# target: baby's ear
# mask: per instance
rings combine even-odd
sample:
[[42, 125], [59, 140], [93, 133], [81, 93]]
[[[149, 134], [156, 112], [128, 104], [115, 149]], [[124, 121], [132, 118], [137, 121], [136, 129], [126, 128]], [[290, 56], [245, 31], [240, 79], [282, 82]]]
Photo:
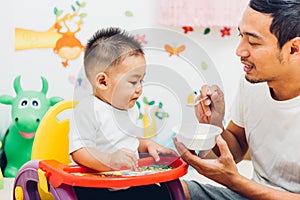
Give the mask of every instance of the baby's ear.
[[96, 82], [97, 88], [104, 90], [107, 89], [107, 83], [108, 77], [106, 73], [102, 72], [101, 72], [97, 74], [96, 78]]

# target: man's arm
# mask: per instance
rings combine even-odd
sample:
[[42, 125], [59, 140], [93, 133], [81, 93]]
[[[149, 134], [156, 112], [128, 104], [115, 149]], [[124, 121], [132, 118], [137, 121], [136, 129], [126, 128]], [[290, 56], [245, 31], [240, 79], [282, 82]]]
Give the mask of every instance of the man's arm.
[[216, 141], [219, 149], [220, 155], [217, 159], [200, 159], [197, 155], [193, 154], [180, 142], [178, 142], [175, 138], [174, 142], [177, 149], [183, 159], [197, 170], [197, 172], [225, 186], [250, 199], [272, 200], [276, 200], [287, 199], [295, 200], [300, 198], [300, 194], [293, 193], [281, 191], [262, 185], [251, 180], [243, 176], [239, 173], [232, 155], [226, 142], [221, 136], [218, 136]]
[[[244, 128], [237, 126], [234, 122], [230, 121], [229, 125], [227, 127], [223, 132], [221, 135], [222, 135], [222, 137], [227, 143], [236, 163], [240, 162], [244, 157], [247, 152], [248, 148], [248, 144], [246, 139], [245, 132]], [[216, 155], [220, 157], [220, 153], [217, 145], [216, 145], [213, 150]]]
[[299, 194], [288, 192], [277, 190], [263, 185], [253, 181], [240, 175], [239, 177], [235, 177], [237, 178], [231, 182], [231, 186], [227, 187], [237, 192], [250, 199], [273, 200], [283, 200], [281, 199], [289, 200], [293, 200], [300, 199], [300, 194]]

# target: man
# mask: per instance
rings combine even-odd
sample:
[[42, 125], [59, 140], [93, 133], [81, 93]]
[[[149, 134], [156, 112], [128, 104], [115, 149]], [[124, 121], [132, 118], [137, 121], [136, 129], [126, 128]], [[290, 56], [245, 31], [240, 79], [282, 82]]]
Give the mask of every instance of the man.
[[[201, 174], [225, 186], [225, 188], [220, 188], [209, 185], [202, 185], [193, 181], [185, 181], [191, 199], [295, 199], [300, 199], [300, 76], [300, 0], [250, 0], [239, 26], [241, 40], [236, 52], [244, 66], [245, 76], [242, 80], [233, 107], [231, 120], [221, 136], [217, 137], [214, 151], [218, 158], [210, 160], [200, 158], [175, 139], [176, 148], [184, 160], [191, 165]], [[204, 85], [199, 99], [206, 96], [211, 97], [195, 108], [199, 122], [213, 124], [223, 128], [222, 123], [224, 115], [224, 99], [222, 91], [216, 86], [210, 86]], [[252, 180], [240, 175], [235, 163], [240, 162], [249, 148], [254, 168]]]

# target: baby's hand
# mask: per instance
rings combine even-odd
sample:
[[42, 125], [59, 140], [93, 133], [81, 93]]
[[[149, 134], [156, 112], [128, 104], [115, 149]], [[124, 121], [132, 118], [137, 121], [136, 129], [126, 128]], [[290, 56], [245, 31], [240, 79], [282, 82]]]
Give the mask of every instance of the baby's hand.
[[120, 149], [110, 155], [110, 167], [114, 170], [119, 170], [123, 167], [129, 168], [130, 169], [136, 171], [138, 167], [138, 164], [136, 154], [134, 151], [127, 149], [123, 148], [121, 149]]
[[148, 152], [155, 160], [155, 161], [159, 161], [160, 159], [159, 154], [170, 155], [174, 156], [178, 156], [178, 154], [173, 150], [169, 148], [167, 148], [163, 146], [162, 146], [155, 142], [150, 140], [147, 146]]

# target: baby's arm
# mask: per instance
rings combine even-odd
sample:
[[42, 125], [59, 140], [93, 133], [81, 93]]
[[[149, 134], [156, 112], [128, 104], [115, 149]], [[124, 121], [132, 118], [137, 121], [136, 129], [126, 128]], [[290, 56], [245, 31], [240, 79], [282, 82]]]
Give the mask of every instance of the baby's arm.
[[115, 152], [111, 153], [99, 152], [98, 150], [91, 148], [83, 147], [71, 153], [71, 155], [73, 159], [76, 163], [80, 164], [92, 169], [99, 171], [119, 170], [123, 167], [125, 167], [131, 169], [136, 170], [137, 166], [137, 160], [136, 155], [133, 150], [125, 149], [121, 149]]
[[163, 154], [177, 156], [179, 155], [173, 150], [169, 148], [163, 146], [157, 143], [152, 140], [143, 138], [138, 138], [139, 140], [139, 147], [138, 149], [139, 153], [148, 153], [156, 160], [154, 161], [159, 161], [159, 154]]

